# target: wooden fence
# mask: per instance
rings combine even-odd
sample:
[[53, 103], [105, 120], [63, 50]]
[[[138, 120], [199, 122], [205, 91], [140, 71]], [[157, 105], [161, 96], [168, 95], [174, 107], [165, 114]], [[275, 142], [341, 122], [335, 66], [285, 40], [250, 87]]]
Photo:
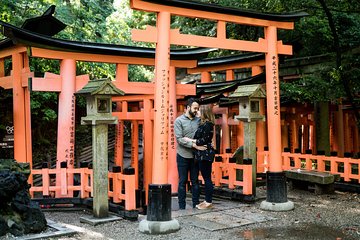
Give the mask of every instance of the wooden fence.
[[[69, 193], [71, 193], [78, 190], [80, 198], [87, 198], [92, 196], [93, 189], [92, 185], [93, 181], [93, 170], [88, 168], [83, 168], [71, 169], [65, 168], [55, 169], [43, 168], [41, 169], [33, 169], [31, 173], [33, 177], [37, 177], [42, 179], [42, 181], [37, 182], [36, 186], [32, 185], [30, 191], [31, 196], [35, 196], [35, 193], [39, 193], [43, 196], [50, 196], [56, 192], [59, 191], [62, 196], [67, 197]], [[111, 196], [114, 203], [119, 203], [124, 202], [125, 206], [125, 210], [132, 210], [136, 209], [135, 192], [135, 175], [126, 175], [122, 173], [109, 172], [108, 175], [109, 180], [108, 195], [110, 198]], [[69, 175], [79, 180], [77, 183], [70, 185], [67, 179]], [[60, 174], [60, 182], [55, 184], [55, 176]]]
[[[282, 160], [283, 170], [288, 170], [294, 168], [299, 168], [309, 170], [316, 170], [322, 172], [328, 172], [336, 174], [340, 174], [340, 177], [346, 182], [351, 182], [355, 181], [360, 183], [360, 173], [359, 169], [360, 165], [360, 159], [348, 158], [343, 158], [332, 156], [317, 155], [283, 152], [282, 155]], [[258, 165], [257, 169], [263, 169], [263, 172], [266, 172], [268, 168], [268, 161], [269, 155], [267, 151], [262, 152], [257, 152], [257, 158], [263, 161], [258, 161]]]
[[229, 189], [233, 189], [237, 186], [242, 187], [243, 193], [245, 195], [253, 195], [252, 188], [252, 165], [238, 164], [232, 158], [232, 154], [224, 153], [226, 154], [220, 154], [216, 155], [215, 160], [212, 166], [212, 181], [216, 187], [222, 186], [226, 185]]

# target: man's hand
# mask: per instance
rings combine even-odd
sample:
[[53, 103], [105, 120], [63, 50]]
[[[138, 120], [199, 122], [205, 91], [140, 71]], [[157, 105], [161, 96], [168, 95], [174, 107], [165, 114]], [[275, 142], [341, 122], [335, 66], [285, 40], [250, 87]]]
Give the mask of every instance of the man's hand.
[[191, 142], [194, 142], [195, 144], [196, 140], [194, 139], [192, 139], [187, 137], [183, 137], [183, 140]]
[[194, 142], [192, 146], [194, 146], [192, 147], [200, 151], [203, 151], [207, 149], [207, 146], [206, 145], [202, 146], [197, 146]]

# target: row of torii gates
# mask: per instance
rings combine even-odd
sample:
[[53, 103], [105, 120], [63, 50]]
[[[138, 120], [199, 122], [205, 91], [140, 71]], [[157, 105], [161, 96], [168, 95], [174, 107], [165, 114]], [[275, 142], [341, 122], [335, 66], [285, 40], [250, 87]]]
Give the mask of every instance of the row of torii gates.
[[[144, 153], [143, 184], [147, 192], [149, 183], [161, 185], [171, 183], [173, 192], [177, 192], [177, 179], [175, 143], [173, 124], [176, 117], [183, 112], [183, 100], [185, 96], [197, 95], [197, 86], [193, 84], [184, 84], [176, 83], [176, 68], [186, 68], [189, 73], [201, 73], [201, 86], [206, 89], [207, 84], [212, 84], [211, 72], [226, 71], [226, 82], [245, 84], [234, 77], [235, 69], [249, 68], [253, 77], [248, 83], [262, 79], [266, 83], [266, 122], [257, 122], [258, 173], [266, 171], [270, 176], [278, 176], [280, 180], [274, 188], [268, 188], [267, 203], [282, 203], [287, 202], [285, 178], [283, 176], [284, 165], [290, 167], [290, 161], [295, 161], [295, 166], [300, 166], [302, 159], [312, 162], [310, 154], [301, 155], [312, 145], [314, 131], [307, 115], [298, 112], [295, 107], [289, 108], [280, 108], [279, 73], [278, 55], [292, 55], [292, 47], [283, 43], [276, 38], [278, 29], [290, 30], [294, 28], [294, 21], [308, 15], [302, 12], [278, 15], [258, 13], [183, 0], [131, 0], [130, 5], [132, 9], [157, 13], [157, 27], [148, 26], [145, 30], [133, 29], [132, 40], [156, 43], [156, 49], [72, 41], [52, 38], [58, 31], [49, 33], [44, 26], [53, 19], [60, 32], [64, 27], [48, 12], [38, 18], [33, 19], [34, 24], [29, 24], [19, 28], [4, 22], [0, 22], [4, 35], [8, 37], [0, 43], [0, 87], [13, 90], [14, 158], [18, 161], [32, 164], [32, 152], [30, 98], [31, 91], [50, 91], [59, 93], [57, 152], [57, 169], [47, 169], [33, 170], [32, 175], [37, 174], [42, 175], [43, 182], [41, 187], [33, 186], [31, 191], [49, 195], [49, 191], [55, 191], [58, 198], [72, 196], [72, 191], [81, 190], [81, 197], [91, 196], [91, 181], [75, 187], [73, 183], [73, 174], [80, 174], [82, 181], [92, 177], [91, 169], [74, 167], [75, 111], [75, 93], [89, 81], [88, 75], [76, 76], [76, 62], [80, 61], [116, 64], [116, 74], [114, 84], [126, 94], [112, 99], [118, 105], [113, 115], [118, 117], [119, 123], [116, 128], [115, 166], [123, 166], [123, 121], [132, 121], [132, 136], [138, 136], [139, 124], [143, 124]], [[250, 180], [236, 181], [233, 176], [236, 169], [244, 169], [244, 175], [251, 179], [251, 169], [235, 166], [227, 149], [233, 151], [243, 144], [243, 125], [232, 117], [238, 113], [238, 106], [227, 107], [220, 104], [214, 107], [214, 113], [221, 114], [216, 123], [221, 126], [221, 142], [219, 155], [223, 157], [223, 161], [214, 163], [215, 185], [226, 183], [232, 188], [237, 185], [243, 187], [245, 194], [253, 194]], [[135, 208], [135, 200], [134, 189], [138, 188], [138, 138], [132, 137], [132, 166], [135, 170], [134, 175], [130, 170], [127, 175], [117, 171], [108, 173], [113, 182], [113, 189], [109, 189], [109, 195], [115, 203], [125, 200], [125, 209], [130, 210]], [[359, 152], [358, 129], [336, 127], [341, 125], [345, 115], [345, 122], [353, 128], [355, 124], [351, 113], [337, 114], [337, 119], [332, 126], [338, 130], [332, 139], [335, 144], [332, 150], [340, 152], [342, 158], [346, 147], [351, 152]], [[177, 29], [170, 29], [170, 19], [172, 15], [206, 19], [216, 22], [217, 30], [216, 37], [183, 34]], [[264, 29], [264, 38], [254, 41], [229, 39], [226, 35], [226, 23], [233, 23], [258, 27]], [[45, 73], [43, 78], [34, 77], [34, 73], [30, 71], [29, 58], [60, 59], [60, 74]], [[151, 82], [131, 82], [128, 78], [128, 65], [155, 65], [155, 80]], [[257, 53], [224, 58], [219, 58], [201, 62], [204, 57], [216, 48]], [[347, 157], [343, 159], [334, 157], [336, 163], [350, 164], [343, 173], [345, 179], [355, 179], [360, 181], [359, 173], [353, 173], [352, 168], [359, 162]], [[12, 70], [10, 75], [5, 76], [5, 61], [11, 57]], [[171, 45], [201, 47], [179, 50], [170, 50]], [[56, 174], [56, 184], [52, 187], [47, 174]], [[284, 155], [282, 148], [289, 148], [294, 156]], [[290, 118], [280, 119], [283, 112], [292, 113]], [[228, 180], [221, 179], [225, 171], [229, 176]], [[303, 131], [301, 140], [297, 137], [299, 129]], [[323, 156], [319, 161], [328, 161], [327, 157]], [[294, 150], [300, 147], [300, 140], [302, 148], [299, 152]], [[308, 163], [305, 168], [313, 168]], [[348, 141], [351, 134], [351, 145]], [[288, 131], [292, 132], [290, 138]]]

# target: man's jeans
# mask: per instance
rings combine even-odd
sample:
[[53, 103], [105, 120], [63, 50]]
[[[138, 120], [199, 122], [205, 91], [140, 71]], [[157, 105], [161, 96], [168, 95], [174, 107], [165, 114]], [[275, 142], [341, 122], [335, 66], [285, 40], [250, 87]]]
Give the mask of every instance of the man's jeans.
[[185, 209], [186, 203], [186, 186], [188, 178], [188, 172], [190, 172], [190, 179], [192, 186], [192, 197], [193, 209], [198, 203], [199, 205], [199, 184], [198, 180], [199, 172], [199, 167], [198, 163], [195, 163], [193, 158], [184, 158], [178, 154], [177, 155], [177, 163], [179, 179], [178, 192], [179, 209]]

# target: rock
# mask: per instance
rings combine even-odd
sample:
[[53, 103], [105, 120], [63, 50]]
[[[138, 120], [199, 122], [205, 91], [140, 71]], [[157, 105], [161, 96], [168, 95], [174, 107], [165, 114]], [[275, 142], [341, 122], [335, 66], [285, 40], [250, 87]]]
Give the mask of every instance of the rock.
[[18, 191], [20, 191], [22, 187], [21, 187], [17, 174], [14, 173], [9, 170], [0, 170], [0, 199], [2, 199], [1, 203], [0, 204], [6, 204], [11, 201]]
[[31, 202], [29, 194], [27, 190], [23, 189], [24, 190], [19, 191], [13, 199], [11, 206], [14, 210], [20, 213], [23, 213], [27, 211], [29, 206]]
[[28, 210], [25, 212], [24, 217], [25, 217], [24, 221], [25, 229], [25, 233], [41, 232], [42, 231], [46, 229], [47, 224], [46, 219], [38, 204], [34, 202], [30, 202], [32, 203], [28, 206]]
[[4, 219], [3, 220], [0, 216], [0, 236], [2, 236], [9, 232], [9, 228], [7, 224]]
[[7, 224], [9, 228], [9, 232], [15, 236], [20, 236], [24, 234], [25, 232], [24, 226], [20, 223], [19, 224], [15, 222], [10, 219], [9, 219]]
[[26, 182], [30, 173], [28, 164], [21, 164], [12, 159], [0, 159], [0, 236], [6, 235], [8, 232], [16, 236], [20, 236], [29, 233], [37, 233], [46, 229], [47, 225], [46, 219], [39, 206], [37, 203], [31, 202], [29, 191], [29, 184]]

